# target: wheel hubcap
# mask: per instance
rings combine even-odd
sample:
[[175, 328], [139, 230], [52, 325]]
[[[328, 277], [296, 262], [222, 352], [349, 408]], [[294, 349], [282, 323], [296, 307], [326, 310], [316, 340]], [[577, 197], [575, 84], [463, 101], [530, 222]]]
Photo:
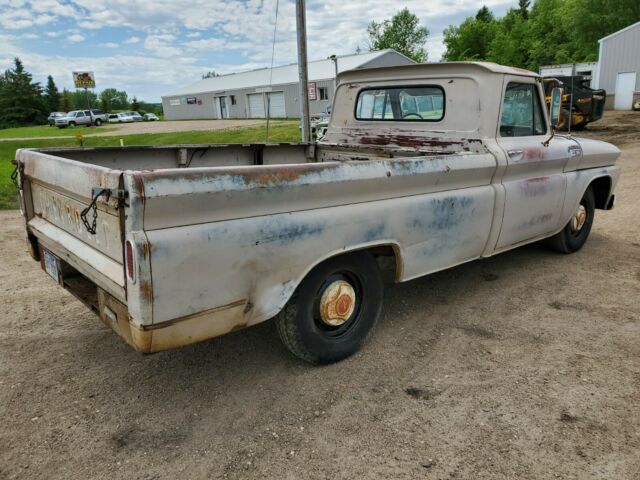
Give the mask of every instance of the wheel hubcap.
[[342, 280], [338, 280], [330, 284], [323, 293], [320, 300], [320, 318], [323, 323], [330, 326], [335, 327], [341, 326], [350, 318], [354, 311], [356, 304], [356, 292], [352, 285], [346, 281]]
[[580, 231], [586, 222], [587, 216], [586, 208], [581, 204], [580, 204], [573, 217], [571, 221], [571, 229], [574, 234]]

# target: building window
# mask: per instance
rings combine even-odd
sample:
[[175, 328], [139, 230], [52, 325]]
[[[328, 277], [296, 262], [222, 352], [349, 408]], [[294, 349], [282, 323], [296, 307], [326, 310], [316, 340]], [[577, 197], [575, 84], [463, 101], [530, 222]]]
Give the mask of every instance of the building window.
[[236, 105], [236, 99], [235, 95], [231, 95], [230, 98], [231, 99], [231, 103], [232, 105]]
[[326, 87], [319, 87], [319, 100], [328, 100], [328, 88]]

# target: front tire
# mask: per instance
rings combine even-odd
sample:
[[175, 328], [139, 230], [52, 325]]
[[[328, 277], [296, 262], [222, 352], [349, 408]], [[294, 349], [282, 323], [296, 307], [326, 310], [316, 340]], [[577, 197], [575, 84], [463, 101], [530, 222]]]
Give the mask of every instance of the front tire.
[[96, 119], [94, 123], [96, 127], [97, 126], [101, 126], [102, 122], [100, 119]]
[[595, 212], [595, 199], [593, 191], [590, 185], [585, 192], [576, 210], [567, 224], [561, 231], [549, 239], [550, 246], [560, 253], [573, 253], [581, 249], [586, 242], [593, 224]]
[[359, 349], [375, 326], [380, 315], [383, 295], [383, 284], [382, 277], [373, 256], [363, 251], [332, 258], [314, 268], [300, 284], [293, 296], [283, 310], [275, 319], [279, 335], [284, 344], [294, 355], [312, 364], [327, 364], [339, 361], [355, 353]]

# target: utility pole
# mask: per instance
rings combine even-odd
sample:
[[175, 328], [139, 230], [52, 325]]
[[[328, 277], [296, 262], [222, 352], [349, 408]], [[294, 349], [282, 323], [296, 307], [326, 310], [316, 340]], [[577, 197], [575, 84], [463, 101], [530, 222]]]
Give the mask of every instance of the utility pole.
[[333, 85], [333, 94], [335, 97], [335, 94], [337, 87], [338, 65], [338, 59], [337, 55], [333, 54], [328, 58], [334, 63], [334, 72], [335, 70]]
[[305, 0], [296, 0], [297, 37], [298, 60], [299, 82], [302, 120], [301, 139], [303, 143], [311, 143], [311, 137], [309, 107], [308, 84], [307, 57], [306, 26]]

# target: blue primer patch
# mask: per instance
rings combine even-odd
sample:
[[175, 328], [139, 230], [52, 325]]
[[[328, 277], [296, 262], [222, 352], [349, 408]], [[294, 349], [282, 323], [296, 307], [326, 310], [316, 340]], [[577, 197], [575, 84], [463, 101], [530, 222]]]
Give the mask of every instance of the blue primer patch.
[[287, 245], [299, 240], [320, 234], [325, 230], [325, 225], [317, 223], [302, 224], [296, 223], [286, 223], [279, 221], [272, 228], [266, 227], [260, 228], [257, 239], [255, 244], [268, 243], [276, 242], [282, 245]]
[[446, 197], [442, 199], [435, 199], [431, 200], [430, 204], [433, 220], [429, 223], [428, 227], [437, 230], [447, 230], [458, 225], [470, 215], [473, 211], [469, 212], [469, 208], [474, 202], [473, 197]]
[[385, 226], [382, 222], [381, 224], [375, 226], [368, 229], [364, 233], [363, 238], [363, 242], [369, 242], [378, 239], [382, 237], [385, 230]]

